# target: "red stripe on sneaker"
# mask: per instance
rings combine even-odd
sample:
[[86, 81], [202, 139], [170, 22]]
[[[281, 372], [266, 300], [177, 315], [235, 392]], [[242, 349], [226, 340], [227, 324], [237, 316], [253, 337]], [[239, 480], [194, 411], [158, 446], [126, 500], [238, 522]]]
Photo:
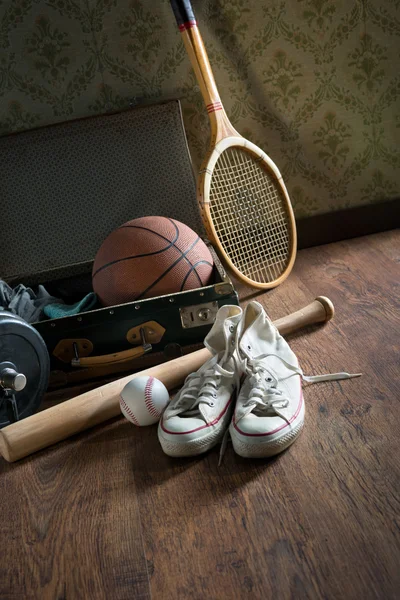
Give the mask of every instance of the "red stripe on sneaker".
[[211, 422], [199, 427], [192, 430], [179, 432], [171, 431], [167, 430], [164, 426], [164, 419], [161, 420], [161, 427], [163, 431], [169, 434], [174, 435], [184, 435], [192, 433], [214, 425], [216, 425], [226, 412], [233, 399], [235, 392], [234, 392], [227, 403], [223, 410], [218, 417]]
[[[297, 417], [301, 409], [303, 402], [303, 394], [301, 389], [300, 399], [295, 414], [289, 419], [289, 423], [285, 422], [284, 424], [272, 431], [265, 433], [251, 433], [243, 432], [237, 425], [235, 421], [235, 415], [233, 415], [232, 422], [235, 428], [240, 434], [244, 436], [255, 437], [265, 437], [276, 433], [289, 426]], [[301, 387], [301, 382], [300, 385]]]

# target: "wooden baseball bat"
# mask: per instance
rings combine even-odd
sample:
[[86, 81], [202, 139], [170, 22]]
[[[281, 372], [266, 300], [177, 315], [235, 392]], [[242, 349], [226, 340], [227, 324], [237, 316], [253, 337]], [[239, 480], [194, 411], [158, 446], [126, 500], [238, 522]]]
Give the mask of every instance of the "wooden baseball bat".
[[[210, 356], [209, 351], [205, 348], [200, 350], [114, 381], [12, 424], [0, 430], [0, 453], [8, 462], [13, 462], [76, 434], [120, 415], [119, 395], [124, 386], [133, 378], [143, 375], [150, 375], [161, 380], [168, 389], [173, 389], [181, 385], [187, 376], [198, 369]], [[330, 320], [334, 313], [333, 305], [328, 298], [319, 297], [310, 304], [302, 309], [274, 322], [282, 335], [288, 334], [309, 325]]]

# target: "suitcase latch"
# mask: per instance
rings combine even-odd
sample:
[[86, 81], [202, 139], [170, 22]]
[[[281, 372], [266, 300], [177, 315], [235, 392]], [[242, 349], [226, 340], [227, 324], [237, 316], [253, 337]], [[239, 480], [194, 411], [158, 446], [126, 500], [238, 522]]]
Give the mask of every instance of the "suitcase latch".
[[213, 302], [190, 306], [179, 308], [182, 325], [183, 328], [192, 328], [212, 324], [214, 321], [219, 308], [218, 302]]

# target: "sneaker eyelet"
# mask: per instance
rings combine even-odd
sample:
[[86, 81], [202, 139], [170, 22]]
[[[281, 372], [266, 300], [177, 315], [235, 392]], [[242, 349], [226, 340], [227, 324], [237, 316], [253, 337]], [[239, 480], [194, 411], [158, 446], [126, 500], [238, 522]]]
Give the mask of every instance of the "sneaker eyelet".
[[234, 326], [232, 325], [230, 325], [229, 330], [232, 334], [234, 331]]
[[210, 407], [214, 407], [215, 405], [215, 403], [214, 402], [210, 402], [209, 405]]
[[272, 378], [270, 377], [269, 377], [265, 380], [268, 382], [272, 382]]
[[251, 350], [251, 346], [249, 344], [247, 347], [248, 350]]

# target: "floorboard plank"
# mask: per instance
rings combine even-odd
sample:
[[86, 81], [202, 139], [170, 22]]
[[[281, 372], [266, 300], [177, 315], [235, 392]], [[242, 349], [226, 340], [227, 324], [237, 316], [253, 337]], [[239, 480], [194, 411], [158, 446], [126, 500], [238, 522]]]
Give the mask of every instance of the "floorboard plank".
[[262, 302], [272, 320], [298, 309], [321, 294], [331, 298], [337, 311], [334, 320], [322, 326], [312, 327], [287, 338], [307, 375], [338, 371], [363, 372], [362, 378], [304, 386], [306, 413], [304, 432], [290, 449], [271, 460], [246, 460], [235, 455], [229, 444], [220, 467], [218, 447], [200, 458], [174, 460], [164, 455], [159, 445], [156, 426], [138, 429], [122, 419], [82, 434], [16, 464], [0, 463], [1, 534], [4, 541], [0, 567], [0, 598], [7, 600], [23, 598], [53, 600], [87, 598], [106, 599], [229, 599], [292, 598], [364, 600], [397, 598], [400, 587], [399, 485], [400, 481], [399, 406], [399, 232], [389, 232], [300, 251], [292, 274], [284, 284], [263, 294], [237, 284], [243, 307], [251, 298]]
[[[165, 579], [167, 573], [179, 574], [181, 598], [197, 589], [211, 597], [244, 597], [246, 584], [250, 596], [280, 594], [284, 597], [396, 598], [399, 581], [398, 542], [396, 519], [399, 513], [397, 490], [399, 479], [398, 446], [388, 405], [392, 403], [400, 386], [394, 377], [395, 355], [370, 373], [370, 367], [382, 345], [382, 334], [395, 341], [393, 326], [398, 322], [394, 296], [382, 293], [390, 284], [394, 270], [384, 257], [373, 256], [363, 241], [359, 248], [382, 274], [374, 278], [360, 257], [358, 245], [333, 245], [318, 253], [311, 251], [313, 261], [302, 255], [289, 284], [262, 295], [252, 293], [251, 298], [261, 299], [274, 319], [279, 313], [278, 308], [295, 309], [292, 302], [318, 295], [334, 296], [337, 312], [335, 321], [304, 335], [299, 334], [290, 342], [306, 370], [312, 373], [340, 370], [366, 371], [361, 379], [308, 386], [305, 392], [307, 409], [306, 429], [296, 445], [274, 461], [267, 461], [261, 466], [229, 454], [228, 474], [212, 475], [217, 466], [217, 451], [191, 467], [191, 473], [168, 482], [168, 497], [189, 496], [189, 506], [193, 506], [191, 520], [185, 503], [182, 530], [191, 533], [181, 535], [175, 548], [174, 535], [182, 506], [179, 502], [169, 508], [169, 517], [155, 545], [152, 532], [152, 562], [161, 567], [161, 572], [155, 568], [152, 579], [152, 596], [158, 598], [158, 589], [178, 590], [173, 575]], [[189, 551], [190, 576], [186, 576], [178, 561]], [[200, 507], [200, 498], [207, 494], [224, 498]], [[227, 560], [233, 554], [240, 575]], [[236, 506], [236, 517], [232, 515], [231, 505]], [[241, 462], [239, 485], [236, 477]], [[207, 547], [206, 558], [200, 551]], [[226, 484], [231, 490], [226, 498]], [[163, 503], [159, 496], [153, 501]], [[144, 544], [151, 545], [147, 536]]]
[[0, 595], [1, 599], [58, 600], [80, 600], [85, 597], [99, 600], [139, 598], [145, 600], [150, 599], [148, 574], [143, 549], [138, 501], [134, 479], [130, 470], [130, 454], [128, 450], [132, 433], [129, 423], [119, 420], [114, 423], [80, 435], [12, 465], [1, 461], [0, 494], [2, 498], [1, 540], [7, 541], [0, 573]]
[[368, 241], [369, 245], [377, 248], [381, 252], [385, 254], [393, 261], [399, 263], [400, 261], [400, 239], [399, 230], [395, 229], [384, 233], [368, 236]]

